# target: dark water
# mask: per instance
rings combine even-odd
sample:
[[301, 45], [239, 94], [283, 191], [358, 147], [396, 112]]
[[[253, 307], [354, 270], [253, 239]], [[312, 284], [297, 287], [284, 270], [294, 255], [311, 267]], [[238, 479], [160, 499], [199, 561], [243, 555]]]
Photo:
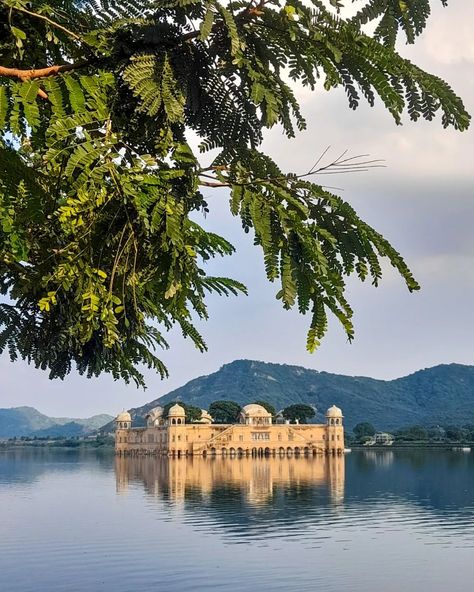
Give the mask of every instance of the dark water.
[[20, 450], [0, 453], [0, 591], [5, 592], [91, 592], [271, 591], [397, 592], [402, 591], [463, 592], [474, 588], [474, 453], [415, 452], [353, 453], [342, 459], [218, 459], [196, 460], [115, 459], [113, 455], [74, 451]]

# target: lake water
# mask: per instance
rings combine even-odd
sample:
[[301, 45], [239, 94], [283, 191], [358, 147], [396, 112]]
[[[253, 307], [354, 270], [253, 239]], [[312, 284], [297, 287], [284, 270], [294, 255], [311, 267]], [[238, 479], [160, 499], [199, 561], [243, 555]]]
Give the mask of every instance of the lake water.
[[0, 453], [0, 591], [5, 592], [113, 592], [256, 591], [413, 592], [461, 592], [474, 588], [474, 453], [450, 452], [354, 452], [342, 458], [184, 459], [116, 459], [112, 454], [92, 452], [19, 449]]

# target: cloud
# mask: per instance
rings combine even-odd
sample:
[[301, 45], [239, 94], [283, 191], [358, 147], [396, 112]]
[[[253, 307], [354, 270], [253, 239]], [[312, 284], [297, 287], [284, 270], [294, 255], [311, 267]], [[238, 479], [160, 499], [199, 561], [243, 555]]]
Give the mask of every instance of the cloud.
[[421, 47], [433, 62], [445, 65], [462, 64], [474, 64], [474, 42], [472, 28], [474, 20], [474, 5], [470, 2], [463, 2], [456, 4], [451, 4], [448, 9], [436, 8], [434, 17], [430, 23], [421, 43]]

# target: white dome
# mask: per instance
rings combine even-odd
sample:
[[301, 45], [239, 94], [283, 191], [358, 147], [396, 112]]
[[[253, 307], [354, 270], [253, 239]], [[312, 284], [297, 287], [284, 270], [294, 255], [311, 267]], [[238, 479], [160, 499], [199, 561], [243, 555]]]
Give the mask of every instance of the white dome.
[[198, 419], [199, 423], [209, 423], [209, 424], [213, 422], [213, 418], [212, 417], [207, 410], [201, 409], [201, 416], [199, 420]]
[[326, 413], [326, 417], [331, 418], [340, 418], [344, 415], [342, 415], [342, 410], [338, 407], [334, 405], [328, 409]]
[[263, 406], [256, 404], [248, 404], [242, 408], [241, 413], [246, 416], [252, 417], [257, 416], [262, 417], [271, 417], [271, 413], [268, 412]]
[[125, 411], [124, 411], [118, 415], [115, 420], [117, 422], [131, 422], [131, 416], [129, 412]]
[[163, 414], [163, 408], [159, 406], [158, 406], [148, 411], [148, 412], [145, 417], [147, 418], [148, 417], [158, 418], [162, 416]]
[[185, 410], [181, 405], [177, 404], [175, 404], [169, 409], [168, 413], [168, 417], [184, 417], [185, 415]]

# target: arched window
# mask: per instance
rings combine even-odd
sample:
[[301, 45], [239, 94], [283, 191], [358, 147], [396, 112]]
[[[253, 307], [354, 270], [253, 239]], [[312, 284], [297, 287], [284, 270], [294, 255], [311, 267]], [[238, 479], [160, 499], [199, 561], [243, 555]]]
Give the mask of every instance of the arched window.
[[178, 419], [177, 422], [177, 424], [181, 424], [181, 419]]
[[176, 419], [172, 419], [172, 422], [171, 422], [174, 426], [176, 423]]

